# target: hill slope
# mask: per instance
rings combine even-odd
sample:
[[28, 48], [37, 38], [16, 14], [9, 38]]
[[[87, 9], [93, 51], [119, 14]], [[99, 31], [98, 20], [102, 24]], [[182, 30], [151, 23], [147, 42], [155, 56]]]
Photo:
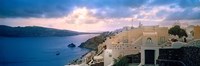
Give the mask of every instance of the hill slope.
[[79, 47], [86, 48], [94, 50], [97, 50], [98, 45], [103, 43], [106, 39], [108, 37], [114, 35], [113, 33], [109, 32], [106, 32], [102, 33], [99, 35], [89, 39], [86, 41], [82, 43], [81, 44]]
[[42, 37], [57, 36], [68, 36], [81, 34], [82, 33], [68, 30], [62, 30], [50, 28], [41, 27], [37, 26], [33, 26], [19, 27], [13, 27], [2, 25], [0, 25], [0, 36], [9, 37]]

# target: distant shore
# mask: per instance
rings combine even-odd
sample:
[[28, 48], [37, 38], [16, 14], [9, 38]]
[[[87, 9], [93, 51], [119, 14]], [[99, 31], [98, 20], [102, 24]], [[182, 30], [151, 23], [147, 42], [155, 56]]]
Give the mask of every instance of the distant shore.
[[0, 25], [0, 36], [5, 37], [62, 37], [71, 36], [83, 34], [99, 34], [102, 32], [79, 32], [70, 30], [66, 30], [60, 29], [51, 28], [36, 26], [31, 26], [19, 27], [21, 26], [17, 27], [13, 27], [4, 25]]

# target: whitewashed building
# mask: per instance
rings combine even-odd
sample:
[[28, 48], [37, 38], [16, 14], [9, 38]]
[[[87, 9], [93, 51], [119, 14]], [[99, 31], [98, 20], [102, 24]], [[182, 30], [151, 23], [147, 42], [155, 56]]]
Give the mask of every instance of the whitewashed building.
[[[167, 46], [169, 45], [163, 45], [167, 42], [168, 38], [168, 29], [167, 27], [151, 26], [141, 26], [138, 28], [132, 29], [128, 31], [120, 32], [122, 33], [116, 34], [116, 35], [109, 38], [104, 43], [106, 46], [107, 47], [104, 53], [104, 66], [107, 66], [112, 64], [114, 63], [110, 61], [114, 61], [112, 60], [116, 59], [121, 56], [124, 56], [132, 54], [136, 54], [141, 53], [141, 58], [142, 56], [141, 63], [142, 65], [145, 64], [145, 60], [147, 63], [145, 56], [146, 51], [149, 52], [154, 52], [154, 56], [151, 56], [154, 58], [152, 62], [148, 62], [154, 64], [156, 60], [157, 56], [158, 57], [157, 53], [159, 52], [158, 49], [160, 47]], [[149, 54], [148, 56], [150, 56]], [[109, 61], [111, 62], [108, 62]]]

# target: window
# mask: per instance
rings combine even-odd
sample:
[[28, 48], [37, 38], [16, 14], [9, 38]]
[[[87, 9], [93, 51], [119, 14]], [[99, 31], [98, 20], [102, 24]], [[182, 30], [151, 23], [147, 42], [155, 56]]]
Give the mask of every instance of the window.
[[146, 41], [147, 44], [152, 44], [152, 40], [149, 36]]
[[112, 56], [109, 52], [109, 57], [113, 57]]
[[128, 41], [127, 37], [123, 36], [123, 43], [128, 43]]
[[165, 37], [160, 37], [160, 42], [163, 43], [165, 42]]
[[128, 43], [128, 39], [124, 39], [123, 42], [124, 43]]

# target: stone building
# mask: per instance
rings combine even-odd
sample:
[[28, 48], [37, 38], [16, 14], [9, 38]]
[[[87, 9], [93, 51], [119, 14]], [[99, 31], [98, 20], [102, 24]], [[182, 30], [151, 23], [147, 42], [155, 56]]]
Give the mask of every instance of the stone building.
[[[141, 59], [142, 64], [145, 60], [144, 61], [145, 57], [144, 55], [145, 51], [148, 51], [148, 49], [153, 50], [155, 50], [156, 54], [158, 52], [156, 47], [166, 46], [168, 46], [164, 44], [167, 42], [168, 38], [168, 29], [167, 27], [151, 26], [139, 26], [141, 27], [137, 28], [126, 31], [119, 33], [114, 36], [111, 37], [107, 39], [104, 43], [106, 46], [107, 47], [104, 53], [104, 58], [107, 58], [105, 59], [104, 60], [104, 66], [107, 66], [113, 63], [114, 62], [106, 62], [114, 59], [116, 59], [121, 56], [126, 56], [126, 55], [142, 53], [141, 56], [142, 54], [143, 59]], [[154, 54], [157, 56], [159, 55]]]
[[195, 26], [194, 29], [194, 39], [200, 39], [200, 26]]

